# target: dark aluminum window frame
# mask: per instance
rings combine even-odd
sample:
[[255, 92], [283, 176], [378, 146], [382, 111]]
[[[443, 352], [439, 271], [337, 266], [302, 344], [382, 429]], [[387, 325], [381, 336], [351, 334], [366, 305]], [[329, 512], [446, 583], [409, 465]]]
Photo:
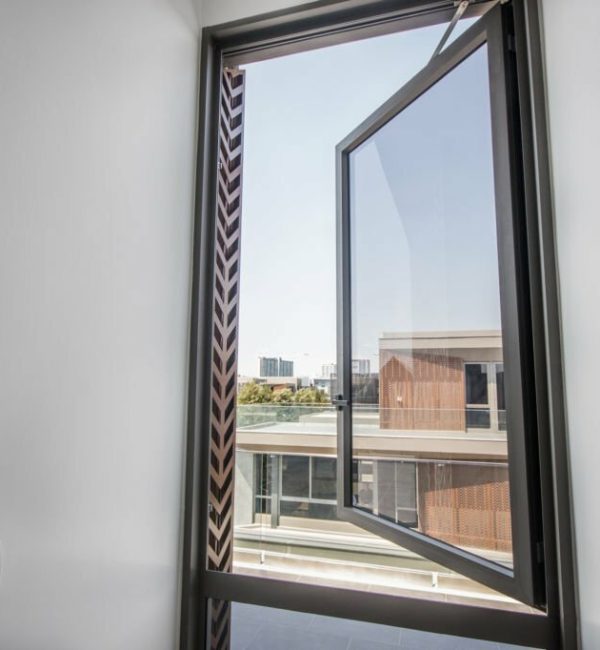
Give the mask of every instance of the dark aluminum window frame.
[[[540, 20], [538, 0], [513, 0], [503, 11], [514, 15], [515, 55], [511, 63], [517, 84], [508, 91], [519, 94], [519, 114], [508, 116], [520, 126], [522, 149], [508, 152], [522, 164], [522, 189], [525, 214], [521, 226], [530, 236], [522, 238], [529, 262], [533, 368], [536, 383], [540, 466], [540, 509], [543, 521], [547, 614], [529, 614], [411, 598], [399, 598], [373, 593], [361, 593], [358, 608], [355, 591], [207, 571], [206, 567], [208, 419], [216, 190], [217, 130], [220, 78], [225, 63], [253, 61], [370, 36], [449, 21], [455, 11], [452, 0], [322, 0], [275, 13], [204, 29], [201, 50], [196, 213], [194, 234], [188, 411], [179, 647], [183, 650], [204, 649], [207, 636], [207, 608], [211, 599], [237, 601], [443, 633], [544, 648], [569, 650], [579, 647], [568, 462], [554, 232]], [[470, 7], [471, 14], [482, 12], [487, 5], [478, 3]]]
[[[527, 260], [515, 242], [516, 223], [523, 216], [520, 208], [521, 190], [516, 181], [521, 171], [510, 167], [519, 163], [510, 157], [508, 143], [520, 139], [517, 126], [508, 118], [512, 108], [508, 100], [508, 87], [511, 83], [508, 58], [513, 29], [501, 6], [496, 5], [428, 64], [403, 87], [351, 132], [337, 147], [338, 219], [338, 366], [341, 370], [342, 396], [338, 418], [338, 452], [340, 459], [338, 474], [339, 517], [505, 594], [531, 605], [545, 605], [541, 522], [537, 510], [537, 494], [539, 490], [537, 445], [527, 443], [528, 436], [537, 441], [535, 415], [530, 412], [536, 401], [532, 377], [533, 360], [527, 336], [531, 329], [528, 307]], [[412, 528], [390, 522], [353, 504], [352, 469], [352, 365], [351, 246], [350, 157], [354, 151], [484, 45], [487, 45], [492, 129], [503, 346], [505, 359], [505, 388], [510, 406], [507, 438], [514, 570], [435, 538], [429, 537]]]

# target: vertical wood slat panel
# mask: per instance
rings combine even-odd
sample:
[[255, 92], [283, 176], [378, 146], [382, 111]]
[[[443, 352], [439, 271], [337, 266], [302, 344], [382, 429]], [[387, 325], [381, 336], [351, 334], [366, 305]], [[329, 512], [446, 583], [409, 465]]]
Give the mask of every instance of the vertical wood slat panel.
[[421, 463], [418, 470], [419, 510], [419, 527], [422, 532], [433, 537], [458, 546], [510, 552], [512, 548], [508, 470], [506, 467], [490, 466], [481, 466]]
[[[233, 527], [237, 374], [237, 357], [242, 181], [244, 73], [237, 69], [225, 68], [222, 75], [219, 123], [218, 187], [215, 253], [211, 383], [211, 399], [209, 513], [208, 529], [208, 569], [227, 572], [232, 571], [234, 532]], [[211, 603], [210, 650], [228, 650], [230, 646], [231, 603], [214, 599]]]
[[380, 392], [381, 424], [383, 429], [449, 431], [465, 431], [465, 404], [463, 363], [461, 359], [442, 353], [414, 351], [394, 351], [382, 355], [382, 364], [380, 372]]

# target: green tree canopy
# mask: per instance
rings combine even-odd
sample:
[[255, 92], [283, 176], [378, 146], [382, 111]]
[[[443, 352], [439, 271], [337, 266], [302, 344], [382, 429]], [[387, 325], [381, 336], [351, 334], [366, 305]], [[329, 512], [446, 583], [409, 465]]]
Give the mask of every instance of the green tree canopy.
[[273, 396], [271, 388], [265, 385], [260, 385], [253, 381], [247, 383], [242, 386], [238, 393], [238, 403], [243, 404], [258, 404], [271, 402]]
[[315, 387], [305, 387], [297, 391], [294, 396], [294, 402], [302, 404], [324, 404], [330, 402], [328, 395], [322, 390]]
[[294, 394], [292, 390], [288, 388], [276, 391], [273, 392], [272, 402], [282, 404], [291, 403], [294, 401]]
[[315, 387], [306, 387], [294, 392], [290, 388], [285, 388], [278, 390], [274, 390], [270, 387], [264, 384], [258, 384], [254, 380], [243, 385], [238, 392], [238, 404], [251, 404], [274, 403], [282, 405], [285, 404], [326, 404], [330, 402], [329, 396], [322, 390]]

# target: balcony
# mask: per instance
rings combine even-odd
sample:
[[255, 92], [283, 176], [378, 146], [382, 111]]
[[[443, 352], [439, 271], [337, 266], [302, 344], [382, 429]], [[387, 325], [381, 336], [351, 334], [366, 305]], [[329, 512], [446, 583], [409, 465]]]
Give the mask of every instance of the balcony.
[[[329, 404], [267, 404], [239, 404], [237, 414], [234, 571], [245, 574], [402, 595], [490, 605], [506, 609], [529, 610], [514, 601], [392, 543], [337, 518], [336, 501], [337, 410]], [[410, 526], [510, 567], [512, 560], [507, 468], [506, 433], [499, 426], [474, 429], [389, 429], [389, 421], [398, 421], [398, 415], [374, 405], [361, 405], [353, 409], [355, 491], [363, 496], [371, 493], [371, 512]], [[456, 531], [443, 528], [448, 512], [448, 494], [453, 501], [466, 483], [468, 489], [487, 489], [480, 505], [455, 507]], [[453, 420], [433, 411], [415, 410], [408, 416], [416, 423]], [[502, 422], [498, 414], [492, 414], [488, 422]], [[470, 420], [462, 412], [462, 422]], [[473, 512], [478, 519], [473, 526]]]
[[[507, 461], [506, 431], [502, 424], [505, 417], [505, 411], [486, 411], [489, 426], [481, 425], [481, 409], [460, 409], [461, 421], [473, 423], [479, 418], [479, 426], [459, 429], [443, 428], [425, 428], [428, 423], [450, 421], [455, 412], [448, 409], [382, 409], [375, 405], [358, 405], [353, 408], [353, 436], [355, 456], [405, 457], [497, 461]], [[336, 455], [337, 415], [335, 408], [329, 405], [305, 405], [249, 404], [238, 406], [237, 421], [237, 447], [250, 451], [273, 452], [318, 453]], [[392, 424], [408, 423], [417, 424], [418, 428], [394, 428]]]

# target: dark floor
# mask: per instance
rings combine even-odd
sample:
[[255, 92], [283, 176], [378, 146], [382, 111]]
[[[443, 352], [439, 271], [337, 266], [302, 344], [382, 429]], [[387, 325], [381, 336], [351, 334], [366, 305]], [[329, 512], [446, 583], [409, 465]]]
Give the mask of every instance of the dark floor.
[[501, 644], [427, 633], [374, 624], [251, 605], [235, 603], [233, 607], [232, 628], [232, 650], [503, 650], [523, 650], [518, 646]]

